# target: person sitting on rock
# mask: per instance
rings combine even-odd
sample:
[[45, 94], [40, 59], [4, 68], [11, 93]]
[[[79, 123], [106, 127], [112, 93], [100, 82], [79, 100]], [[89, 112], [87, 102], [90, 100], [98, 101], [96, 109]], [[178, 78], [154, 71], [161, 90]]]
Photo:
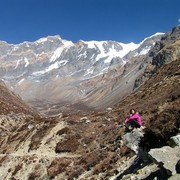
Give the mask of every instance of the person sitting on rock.
[[125, 125], [128, 130], [133, 130], [135, 128], [140, 128], [142, 125], [141, 117], [140, 116], [136, 111], [135, 109], [131, 109], [130, 112], [130, 116], [125, 119]]

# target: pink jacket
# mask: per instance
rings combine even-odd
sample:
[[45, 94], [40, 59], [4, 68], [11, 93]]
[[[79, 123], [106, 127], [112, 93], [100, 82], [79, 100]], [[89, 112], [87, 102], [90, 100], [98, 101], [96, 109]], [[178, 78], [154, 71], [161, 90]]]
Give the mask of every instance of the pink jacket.
[[126, 118], [125, 121], [126, 122], [130, 121], [132, 119], [137, 119], [138, 124], [141, 126], [142, 124], [141, 118], [139, 114], [135, 113], [137, 114], [132, 115], [130, 118]]

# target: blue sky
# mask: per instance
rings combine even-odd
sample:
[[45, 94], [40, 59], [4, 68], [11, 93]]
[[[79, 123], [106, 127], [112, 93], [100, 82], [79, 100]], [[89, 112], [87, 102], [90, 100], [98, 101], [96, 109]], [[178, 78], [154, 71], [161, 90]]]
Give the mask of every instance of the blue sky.
[[180, 24], [180, 0], [0, 0], [0, 40], [1, 40], [16, 44], [25, 41], [34, 41], [42, 37], [45, 37], [49, 35], [59, 35], [64, 39], [70, 40], [74, 42], [81, 40], [113, 40], [126, 43], [131, 42], [139, 43], [141, 41], [145, 38], [157, 32], [166, 32], [172, 29], [171, 28]]

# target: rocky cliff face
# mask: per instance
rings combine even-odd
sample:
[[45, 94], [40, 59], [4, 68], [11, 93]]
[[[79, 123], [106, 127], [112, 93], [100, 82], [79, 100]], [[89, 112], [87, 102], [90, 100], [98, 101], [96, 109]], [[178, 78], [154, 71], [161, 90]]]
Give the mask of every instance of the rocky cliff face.
[[144, 82], [153, 74], [157, 72], [157, 71], [161, 66], [174, 60], [176, 60], [180, 58], [180, 27], [178, 26], [174, 28], [171, 31], [167, 33], [162, 37], [161, 41], [157, 42], [156, 43], [154, 47], [150, 50], [149, 54], [141, 64], [140, 67], [140, 69], [145, 69], [143, 73], [136, 79], [135, 85], [134, 89], [138, 87]]

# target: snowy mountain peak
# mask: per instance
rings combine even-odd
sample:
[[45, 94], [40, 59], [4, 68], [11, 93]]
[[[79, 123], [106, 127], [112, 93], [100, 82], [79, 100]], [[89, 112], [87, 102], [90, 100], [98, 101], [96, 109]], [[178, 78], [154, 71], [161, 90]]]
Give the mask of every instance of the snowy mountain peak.
[[75, 44], [71, 41], [63, 40], [62, 41], [62, 45], [55, 50], [51, 58], [50, 57], [50, 62], [53, 62], [57, 60], [61, 55], [63, 51], [68, 49], [69, 48]]
[[159, 33], [156, 33], [144, 39], [140, 44], [141, 45], [147, 40], [151, 39], [158, 36], [162, 36], [166, 33], [157, 32]]
[[64, 47], [70, 47], [74, 45], [75, 44], [71, 41], [66, 40], [62, 40], [62, 42], [64, 45]]
[[44, 43], [48, 41], [53, 42], [55, 40], [57, 40], [61, 41], [62, 40], [60, 36], [61, 35], [57, 35], [53, 36], [49, 36], [41, 38], [35, 41], [35, 43]]
[[121, 43], [120, 44], [122, 47], [123, 48], [119, 55], [120, 55], [121, 59], [122, 58], [126, 55], [131, 51], [135, 50], [136, 49], [140, 46], [140, 44], [136, 44], [132, 42], [127, 44]]
[[151, 35], [152, 36], [146, 38], [136, 46], [133, 47], [135, 47], [134, 50], [129, 51], [129, 53], [127, 53], [124, 57], [124, 58], [135, 57], [143, 55], [146, 55], [148, 53], [152, 46], [154, 46], [157, 41], [159, 41], [164, 34], [165, 33], [158, 33]]
[[[37, 100], [49, 102], [61, 101], [68, 102], [70, 96], [75, 101], [91, 94], [94, 87], [98, 90], [101, 86], [105, 87], [106, 83], [106, 79], [110, 79], [120, 75], [124, 70], [126, 62], [133, 60], [135, 56], [143, 55], [149, 52], [149, 50], [162, 35], [158, 33], [149, 38], [144, 39], [139, 45], [132, 42], [127, 44], [114, 41], [80, 41], [74, 44], [72, 41], [65, 40], [58, 36], [50, 36], [41, 38], [34, 42], [24, 42], [20, 44], [12, 45], [6, 43], [0, 42], [0, 78], [9, 83], [12, 87], [14, 91], [27, 101]], [[103, 78], [105, 79], [101, 82], [99, 81]], [[157, 39], [155, 35], [159, 36]]]
[[103, 53], [107, 56], [112, 55], [113, 57], [116, 56], [122, 58], [128, 53], [133, 50], [138, 48], [140, 45], [141, 44], [136, 44], [132, 42], [127, 44], [113, 41], [82, 41], [81, 39], [81, 44], [88, 45], [86, 46], [90, 49], [94, 49], [98, 50], [102, 53]]
[[[82, 77], [90, 78], [106, 72], [110, 69], [114, 68], [118, 66], [122, 66], [132, 57], [146, 54], [153, 45], [159, 39], [154, 36], [161, 36], [163, 33], [159, 33], [143, 40], [140, 44], [136, 44], [132, 42], [127, 44], [119, 42], [113, 41], [84, 41], [82, 40], [74, 44], [72, 41], [61, 39], [60, 35], [54, 36], [50, 36], [42, 38], [34, 42], [25, 42], [16, 45], [12, 45], [1, 43], [0, 50], [0, 54], [3, 58], [0, 59], [0, 62], [2, 66], [2, 74], [1, 77], [5, 79], [17, 79], [21, 80], [22, 78], [29, 79], [34, 79], [38, 78], [38, 81], [47, 80], [51, 75], [59, 77], [69, 76], [72, 74], [81, 74], [81, 78]], [[6, 72], [3, 68], [7, 66], [7, 61], [9, 64], [9, 68]]]

